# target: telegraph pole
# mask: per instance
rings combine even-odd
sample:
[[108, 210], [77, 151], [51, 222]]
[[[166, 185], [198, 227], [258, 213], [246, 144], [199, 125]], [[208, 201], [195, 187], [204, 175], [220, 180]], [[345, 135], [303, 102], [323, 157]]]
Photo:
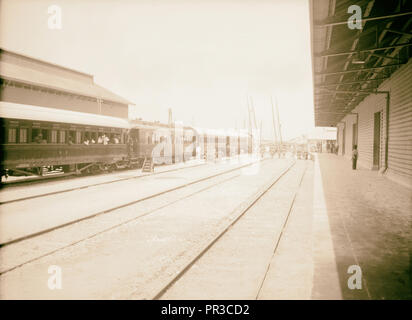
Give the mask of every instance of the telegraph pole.
[[276, 105], [277, 115], [278, 125], [279, 135], [281, 145], [283, 143], [282, 141], [281, 126], [280, 122], [279, 111], [277, 99], [276, 100]]
[[276, 125], [275, 119], [274, 108], [272, 96], [269, 98], [271, 98], [272, 114], [273, 125], [274, 135], [274, 143], [275, 145], [278, 144], [277, 138]]
[[256, 119], [254, 106], [253, 102], [253, 98], [251, 97], [250, 96], [251, 102], [251, 109], [250, 113], [251, 112], [253, 116], [253, 120], [254, 128], [257, 129], [257, 124]]
[[172, 151], [172, 163], [175, 163], [175, 140], [175, 132], [172, 115], [172, 110], [170, 107], [168, 110], [168, 124], [170, 129], [171, 135]]
[[172, 127], [173, 125], [172, 114], [172, 110], [170, 107], [168, 110], [168, 123], [169, 127]]
[[249, 127], [249, 132], [251, 132], [252, 128], [252, 124], [250, 108], [249, 100], [249, 96], [247, 96], [247, 105], [248, 111]]

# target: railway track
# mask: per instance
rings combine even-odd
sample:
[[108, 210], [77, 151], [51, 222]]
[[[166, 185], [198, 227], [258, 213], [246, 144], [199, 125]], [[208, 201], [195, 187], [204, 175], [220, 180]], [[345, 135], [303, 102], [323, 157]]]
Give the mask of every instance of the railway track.
[[[50, 255], [59, 251], [73, 246], [79, 243], [105, 233], [137, 220], [153, 213], [160, 209], [165, 208], [177, 202], [181, 201], [219, 185], [240, 176], [240, 174], [233, 175], [232, 173], [235, 173], [247, 167], [254, 165], [257, 161], [242, 165], [234, 168], [192, 181], [147, 197], [126, 203], [91, 215], [83, 218], [74, 220], [67, 223], [63, 224], [18, 238], [0, 244], [0, 248], [3, 249], [11, 245], [17, 245], [22, 242], [42, 235], [46, 235], [51, 232], [60, 229], [73, 225], [77, 223], [92, 219], [105, 214], [112, 213], [119, 209], [127, 207], [146, 200], [153, 199], [162, 195], [204, 182], [209, 182], [214, 179], [224, 177], [225, 175], [232, 174], [232, 175], [216, 182], [213, 182], [209, 185], [165, 204], [143, 213], [139, 215], [112, 225], [80, 239], [76, 240], [52, 250], [51, 250], [8, 268], [0, 270], [0, 276], [25, 265]], [[258, 161], [264, 161], [268, 159], [261, 159]]]
[[[283, 173], [265, 186], [256, 194], [252, 198], [247, 200], [242, 206], [236, 215], [234, 219], [221, 229], [219, 233], [211, 240], [189, 261], [162, 287], [151, 296], [147, 298], [150, 300], [157, 300], [162, 298], [168, 290], [174, 286], [178, 280], [184, 276], [191, 268], [195, 264], [237, 223], [241, 220], [244, 215], [272, 188], [296, 165], [296, 160], [292, 165], [282, 172]], [[264, 276], [259, 284], [257, 293], [254, 299], [258, 299], [260, 293], [271, 265], [272, 258], [275, 256], [276, 252], [283, 235], [283, 233], [286, 227], [295, 202], [296, 197], [307, 169], [307, 165], [300, 178], [299, 185], [295, 191], [287, 214], [282, 224], [281, 230], [273, 244], [273, 253], [267, 263]]]
[[304, 171], [301, 176], [297, 190], [295, 192], [287, 215], [282, 226], [282, 228], [275, 242], [274, 241], [273, 253], [269, 260], [267, 264], [265, 273], [261, 282], [259, 285], [259, 288], [255, 298], [256, 301], [259, 297], [261, 292], [269, 271], [271, 267], [271, 262], [273, 261], [273, 257], [275, 256], [283, 235], [286, 228], [292, 211], [295, 203], [296, 197], [300, 188], [302, 184], [303, 179], [308, 168], [307, 169], [307, 165]]
[[[205, 163], [197, 164], [185, 167], [181, 167], [167, 170], [163, 171], [159, 171], [150, 173], [144, 173], [130, 177], [119, 178], [117, 179], [101, 182], [85, 185], [78, 186], [50, 192], [23, 197], [11, 199], [11, 200], [0, 201], [0, 205], [21, 201], [44, 197], [52, 195], [64, 193], [98, 186], [108, 184], [129, 180], [142, 178], [144, 177], [162, 174], [165, 173], [173, 172], [185, 169], [189, 169], [198, 167], [207, 164]], [[25, 184], [32, 185], [30, 184], [44, 182], [44, 180], [34, 180], [32, 181], [22, 182], [17, 182], [14, 184], [11, 182], [0, 186], [3, 188], [8, 188], [16, 186], [21, 186]], [[66, 176], [60, 176], [55, 178], [57, 180], [61, 180], [69, 178], [73, 178], [73, 175]], [[49, 178], [53, 180], [54, 178]]]
[[[181, 189], [182, 189], [195, 184], [224, 175], [231, 172], [243, 169], [244, 168], [252, 165], [256, 162], [251, 162], [246, 164], [221, 172], [185, 183], [172, 188], [155, 193], [148, 196], [137, 199], [118, 205], [94, 213], [81, 218], [75, 219], [65, 223], [38, 231], [30, 234], [19, 237], [14, 238], [6, 241], [0, 242], [0, 248], [8, 245], [32, 238], [64, 227], [108, 213], [116, 210], [122, 208], [147, 200]], [[67, 192], [76, 190], [80, 190], [92, 186], [86, 186], [82, 187], [74, 188], [70, 190], [31, 197], [20, 201], [41, 197], [58, 193]], [[146, 176], [146, 175], [140, 176], [122, 179], [122, 180], [113, 181], [106, 183], [100, 183], [97, 185], [104, 185], [110, 183], [123, 181]], [[167, 171], [170, 172], [178, 169]], [[16, 202], [15, 200], [10, 202]], [[266, 159], [262, 159], [261, 161]]]
[[[17, 186], [26, 185], [32, 185], [39, 184], [50, 181], [56, 181], [90, 176], [90, 177], [102, 175], [109, 174], [114, 171], [103, 171], [99, 172], [86, 174], [82, 173], [77, 175], [76, 172], [64, 173], [47, 173], [42, 176], [28, 176], [25, 178], [8, 181], [6, 180], [0, 182], [0, 188], [9, 188]], [[117, 170], [119, 172], [123, 172], [133, 170], [139, 170], [141, 169], [126, 168]], [[159, 173], [163, 172], [182, 169], [184, 168], [176, 168], [170, 170], [162, 171]], [[159, 172], [154, 172], [152, 173], [146, 173], [142, 175], [156, 174]], [[161, 168], [163, 165], [158, 166]], [[204, 162], [200, 164], [205, 164]], [[168, 164], [164, 166], [169, 166]]]

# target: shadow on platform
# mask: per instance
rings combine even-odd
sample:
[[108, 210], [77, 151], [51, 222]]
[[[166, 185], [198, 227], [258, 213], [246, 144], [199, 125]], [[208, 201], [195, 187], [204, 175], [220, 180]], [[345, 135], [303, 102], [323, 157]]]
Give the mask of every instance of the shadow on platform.
[[[411, 215], [412, 209], [411, 190], [395, 183], [381, 176], [377, 172], [363, 169], [357, 170], [352, 170], [350, 161], [331, 154], [319, 154], [317, 158], [320, 169], [327, 215], [339, 281], [342, 299], [412, 299], [412, 254], [411, 250], [412, 238]], [[362, 272], [362, 289], [348, 289], [348, 279], [352, 274], [347, 273], [350, 265], [360, 265]], [[318, 285], [315, 278], [314, 286], [315, 292]]]

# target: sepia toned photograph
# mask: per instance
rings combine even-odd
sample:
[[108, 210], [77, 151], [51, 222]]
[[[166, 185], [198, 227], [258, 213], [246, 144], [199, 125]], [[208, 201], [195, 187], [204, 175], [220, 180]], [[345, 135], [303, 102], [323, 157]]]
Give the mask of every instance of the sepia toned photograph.
[[0, 0], [0, 300], [161, 300], [155, 307], [153, 317], [206, 318], [220, 316], [260, 319], [254, 300], [412, 300], [412, 0], [49, 0]]

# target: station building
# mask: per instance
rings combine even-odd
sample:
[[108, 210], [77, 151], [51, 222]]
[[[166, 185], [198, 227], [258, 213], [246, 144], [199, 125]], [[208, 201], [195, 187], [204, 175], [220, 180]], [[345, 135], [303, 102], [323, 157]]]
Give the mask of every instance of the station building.
[[[354, 144], [358, 147], [358, 166], [376, 171], [408, 187], [412, 187], [412, 24], [412, 1], [358, 1], [336, 0], [310, 0], [312, 60], [314, 91], [315, 125], [337, 127], [338, 154], [350, 160]], [[361, 21], [354, 15], [360, 13]], [[354, 5], [361, 9], [354, 12]]]
[[336, 138], [337, 132], [336, 128], [324, 127], [318, 127], [306, 134], [304, 134], [289, 140], [288, 142], [291, 144], [304, 144], [308, 146], [308, 151], [312, 152], [321, 153], [330, 153], [334, 152], [334, 146], [336, 146]]
[[88, 74], [30, 57], [9, 51], [0, 49], [0, 101], [60, 109], [129, 119], [129, 110], [134, 104], [123, 98], [98, 85], [94, 81], [93, 76]]
[[335, 128], [321, 127], [323, 128], [316, 128], [311, 132], [307, 136], [307, 140], [311, 151], [314, 150], [321, 153], [330, 153], [334, 152], [334, 148], [336, 145], [336, 134], [337, 132]]

